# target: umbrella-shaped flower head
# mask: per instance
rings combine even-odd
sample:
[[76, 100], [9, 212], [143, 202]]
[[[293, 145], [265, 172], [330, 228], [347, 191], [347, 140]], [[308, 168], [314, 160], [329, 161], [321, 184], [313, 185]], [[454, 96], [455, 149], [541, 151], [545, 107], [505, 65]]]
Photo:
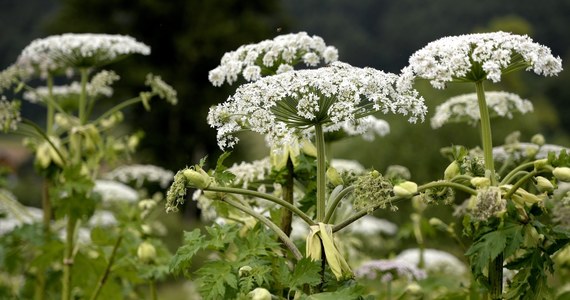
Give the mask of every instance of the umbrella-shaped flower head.
[[552, 56], [550, 48], [534, 42], [531, 38], [525, 35], [519, 35], [503, 32], [492, 32], [445, 37], [430, 43], [413, 54], [409, 60], [409, 66], [404, 68], [403, 72], [429, 80], [433, 87], [441, 89], [445, 87], [445, 83], [454, 81], [463, 82], [474, 82], [485, 79], [498, 83], [501, 79], [501, 75], [520, 69], [531, 70], [539, 75], [550, 76], [555, 75], [562, 70], [561, 58]]
[[[302, 136], [311, 136], [314, 125], [321, 124], [325, 131], [329, 128], [340, 128], [347, 122], [352, 122], [376, 112], [401, 114], [407, 116], [409, 121], [413, 123], [423, 119], [427, 110], [422, 97], [397, 75], [370, 68], [357, 68], [344, 63], [336, 62], [330, 66], [317, 69], [292, 71], [262, 78], [254, 82], [240, 86], [225, 102], [211, 108], [208, 117], [208, 123], [218, 131], [217, 137], [220, 148], [233, 147], [238, 140], [234, 133], [244, 130], [250, 130], [265, 135], [270, 145], [278, 145]], [[354, 129], [369, 130], [366, 125]]]
[[271, 40], [265, 40], [255, 44], [243, 45], [234, 51], [228, 52], [221, 58], [221, 64], [209, 72], [209, 80], [215, 86], [220, 86], [227, 81], [229, 85], [238, 80], [240, 74], [248, 82], [254, 81], [264, 76], [282, 73], [293, 70], [295, 65], [302, 63], [307, 67], [315, 67], [322, 63], [328, 64], [338, 60], [338, 51], [335, 47], [327, 46], [322, 38], [314, 35], [310, 36], [305, 32], [281, 35]]

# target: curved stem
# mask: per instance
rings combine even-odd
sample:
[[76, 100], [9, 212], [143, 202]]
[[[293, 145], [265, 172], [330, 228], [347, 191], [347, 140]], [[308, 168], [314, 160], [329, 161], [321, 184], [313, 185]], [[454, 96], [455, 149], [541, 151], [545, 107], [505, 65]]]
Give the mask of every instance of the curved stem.
[[223, 197], [221, 201], [222, 201], [240, 210], [245, 213], [250, 215], [255, 218], [275, 232], [279, 237], [283, 243], [287, 246], [297, 260], [299, 260], [303, 257], [301, 253], [292, 241], [278, 226], [268, 219], [260, 214], [249, 208], [239, 203], [226, 198], [228, 197]]
[[486, 102], [483, 81], [478, 81], [474, 84], [476, 85], [476, 89], [479, 108], [480, 113], [481, 129], [482, 147], [483, 145], [485, 167], [490, 173], [491, 185], [496, 185], [497, 181], [495, 175], [494, 163], [492, 151], [493, 148], [492, 143], [492, 135], [488, 107]]
[[123, 237], [122, 232], [121, 232], [115, 243], [104, 271], [97, 284], [96, 288], [93, 293], [90, 299], [93, 300], [97, 299], [100, 293], [102, 288], [106, 282], [110, 273], [112, 266], [113, 266], [117, 251], [122, 241]]
[[102, 120], [116, 112], [126, 107], [137, 103], [142, 101], [142, 100], [139, 96], [132, 98], [122, 102], [111, 108], [101, 115], [96, 119], [95, 119], [94, 123], [100, 122]]
[[63, 156], [59, 150], [53, 143], [43, 130], [36, 125], [36, 124], [29, 120], [25, 119], [23, 119], [21, 124], [25, 124], [31, 127], [42, 137], [47, 141], [57, 154], [60, 158], [63, 163], [64, 166], [66, 163], [65, 157]]
[[505, 198], [510, 198], [516, 191], [519, 188], [528, 180], [534, 176], [538, 174], [538, 171], [534, 170], [531, 172], [530, 172], [523, 177], [519, 180], [513, 186], [507, 193], [505, 196]]
[[238, 194], [250, 196], [264, 199], [275, 203], [287, 208], [291, 211], [296, 214], [308, 224], [311, 225], [315, 225], [315, 222], [303, 212], [292, 204], [287, 202], [280, 198], [275, 197], [264, 193], [239, 188], [221, 187], [208, 187], [203, 189], [203, 190], [219, 192], [234, 194]]
[[349, 186], [341, 191], [333, 200], [326, 214], [324, 221], [324, 223], [328, 223], [332, 217], [336, 209], [336, 208], [342, 199], [349, 193], [353, 191], [355, 187], [353, 186]]
[[322, 125], [319, 123], [314, 125], [315, 129], [315, 137], [317, 152], [317, 196], [316, 200], [317, 216], [317, 222], [323, 222], [325, 218], [326, 206], [325, 190], [326, 188], [325, 163], [326, 159], [325, 144], [324, 135]]
[[437, 187], [448, 187], [468, 193], [471, 195], [477, 195], [477, 191], [464, 185], [453, 182], [445, 181], [434, 181], [436, 182], [432, 182], [419, 186], [418, 188], [418, 192], [420, 192], [427, 189]]
[[86, 109], [87, 103], [86, 104], [87, 93], [87, 89], [88, 69], [86, 68], [82, 68], [80, 69], [81, 81], [81, 92], [79, 98], [79, 116], [80, 124], [82, 125], [86, 123], [87, 119]]
[[534, 167], [534, 165], [535, 161], [531, 161], [520, 165], [515, 168], [508, 173], [502, 180], [500, 183], [502, 185], [507, 184], [512, 178], [514, 176], [520, 171], [526, 169], [530, 167]]

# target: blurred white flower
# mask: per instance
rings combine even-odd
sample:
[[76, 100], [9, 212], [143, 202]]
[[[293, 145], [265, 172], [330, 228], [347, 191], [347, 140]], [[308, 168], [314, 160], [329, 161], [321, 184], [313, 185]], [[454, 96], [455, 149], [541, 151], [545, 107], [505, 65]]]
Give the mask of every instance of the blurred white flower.
[[396, 234], [398, 229], [397, 225], [387, 220], [382, 219], [369, 215], [365, 215], [365, 216], [352, 223], [351, 225], [347, 227], [347, 230], [355, 234], [359, 234], [365, 236], [372, 236], [377, 235], [383, 233], [383, 234], [392, 235]]
[[0, 99], [0, 131], [17, 130], [18, 125], [21, 121], [20, 108], [20, 102], [16, 101], [8, 101], [4, 95]]
[[339, 172], [352, 172], [356, 174], [360, 174], [364, 172], [365, 170], [364, 166], [360, 163], [358, 161], [352, 160], [333, 158], [330, 163], [332, 167], [333, 167]]
[[93, 191], [101, 196], [104, 203], [117, 202], [134, 202], [138, 201], [139, 197], [137, 191], [127, 185], [117, 181], [107, 180], [95, 180], [95, 186]]
[[104, 179], [115, 180], [126, 184], [134, 181], [137, 187], [141, 187], [146, 182], [154, 182], [159, 183], [162, 188], [166, 188], [173, 180], [175, 174], [171, 171], [154, 165], [148, 165], [135, 164], [129, 165], [121, 166], [104, 175]]
[[406, 261], [398, 259], [392, 260], [372, 260], [364, 263], [354, 271], [356, 278], [364, 278], [372, 280], [376, 279], [379, 275], [382, 282], [388, 282], [400, 278], [408, 279], [409, 281], [425, 279], [427, 275], [424, 270], [419, 269], [416, 265]]
[[508, 157], [512, 155], [514, 159], [520, 159], [528, 156], [529, 153], [536, 154], [535, 159], [542, 159], [547, 158], [549, 152], [553, 152], [557, 155], [563, 150], [570, 154], [570, 149], [562, 146], [550, 144], [545, 144], [541, 146], [531, 143], [518, 142], [520, 143], [498, 146], [493, 148], [493, 156], [496, 161], [502, 162], [508, 159]]
[[226, 170], [237, 176], [234, 180], [234, 184], [241, 184], [242, 188], [248, 189], [249, 183], [264, 180], [271, 172], [271, 164], [268, 156], [260, 160], [256, 160], [251, 162], [246, 162], [236, 163]]
[[221, 60], [221, 64], [217, 67], [209, 72], [209, 80], [215, 86], [220, 86], [226, 81], [230, 84], [234, 83], [241, 74], [246, 81], [254, 81], [259, 79], [263, 76], [283, 73], [292, 70], [294, 65], [301, 61], [307, 66], [314, 67], [323, 62], [327, 64], [338, 60], [338, 52], [336, 48], [326, 45], [322, 38], [315, 36], [310, 36], [305, 32], [298, 33], [281, 35], [271, 40], [265, 40], [255, 44], [251, 44], [240, 46], [237, 50], [225, 53]]
[[69, 68], [96, 67], [103, 66], [130, 54], [141, 54], [146, 55], [150, 54], [150, 48], [146, 45], [137, 41], [130, 36], [86, 33], [80, 34], [67, 33], [67, 34], [50, 36], [46, 38], [34, 40], [24, 49], [18, 58], [17, 65], [24, 68], [28, 68], [30, 72], [37, 71], [43, 76], [50, 72], [57, 71], [64, 71]]
[[[431, 125], [433, 129], [438, 128], [448, 123], [461, 122], [465, 122], [474, 126], [480, 121], [480, 112], [476, 93], [471, 93], [450, 98], [443, 103], [437, 106], [435, 115], [431, 118]], [[531, 102], [525, 99], [521, 99], [518, 95], [512, 93], [502, 92], [486, 92], [485, 95], [490, 117], [506, 117], [510, 119], [513, 117], [513, 113], [525, 114], [533, 111], [533, 106]]]
[[[424, 249], [423, 256], [424, 254], [424, 259], [425, 269], [429, 272], [439, 272], [454, 276], [458, 276], [465, 275], [467, 268], [463, 262], [453, 255], [444, 251], [433, 249]], [[402, 251], [396, 258], [397, 260], [401, 260], [417, 266], [420, 260], [420, 249], [415, 248]]]
[[562, 71], [562, 63], [560, 57], [554, 57], [549, 48], [534, 42], [531, 37], [502, 32], [495, 32], [491, 33], [482, 33], [445, 37], [432, 42], [416, 52], [409, 58], [409, 65], [401, 71], [408, 76], [416, 76], [429, 80], [433, 87], [440, 89], [444, 88], [446, 82], [473, 82], [483, 79], [488, 79], [494, 82], [499, 82], [502, 74], [521, 69], [532, 70], [538, 75], [552, 76]]
[[87, 224], [91, 227], [101, 226], [103, 227], [114, 226], [118, 224], [118, 222], [115, 216], [111, 211], [103, 210], [97, 210], [89, 220]]

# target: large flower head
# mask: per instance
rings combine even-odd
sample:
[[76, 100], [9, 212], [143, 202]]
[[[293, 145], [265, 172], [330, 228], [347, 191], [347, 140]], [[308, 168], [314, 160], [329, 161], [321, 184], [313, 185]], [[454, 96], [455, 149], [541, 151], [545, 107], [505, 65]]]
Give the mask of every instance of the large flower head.
[[243, 45], [234, 51], [228, 52], [222, 57], [221, 64], [209, 72], [209, 80], [215, 86], [220, 86], [226, 81], [230, 84], [236, 81], [241, 74], [246, 81], [255, 81], [265, 75], [269, 75], [278, 74], [293, 70], [294, 65], [303, 62], [306, 67], [314, 67], [323, 62], [327, 64], [338, 60], [338, 52], [336, 48], [331, 46], [327, 46], [322, 38], [317, 36], [310, 36], [305, 32], [281, 35], [271, 40], [265, 40], [255, 44]]
[[412, 55], [409, 60], [409, 66], [403, 69], [403, 73], [411, 73], [419, 77], [429, 80], [433, 87], [441, 89], [445, 87], [445, 83], [454, 81], [465, 82], [473, 82], [486, 79], [499, 83], [502, 74], [520, 69], [533, 70], [536, 74], [548, 76], [557, 75], [562, 69], [561, 58], [552, 56], [550, 48], [534, 42], [531, 38], [525, 35], [519, 35], [503, 32], [494, 32], [492, 33], [484, 33], [445, 37], [432, 42]]
[[[438, 128], [448, 123], [462, 122], [466, 122], [471, 125], [476, 125], [480, 119], [480, 112], [476, 93], [470, 93], [450, 98], [436, 108], [436, 112], [431, 121], [432, 128]], [[501, 92], [486, 92], [485, 95], [490, 117], [503, 117], [512, 118], [514, 113], [526, 114], [533, 111], [533, 106], [531, 102], [513, 93]]]
[[[423, 121], [427, 109], [422, 98], [407, 84], [403, 84], [399, 76], [370, 68], [357, 68], [344, 63], [336, 62], [330, 66], [316, 69], [294, 71], [266, 77], [254, 82], [240, 86], [227, 101], [211, 108], [208, 117], [208, 123], [218, 130], [218, 144], [222, 149], [234, 146], [238, 139], [234, 134], [245, 129], [266, 135], [269, 145], [278, 145], [301, 136], [310, 136], [315, 124], [321, 124], [327, 131], [327, 127], [340, 129], [342, 125], [378, 111], [385, 113], [397, 113], [407, 116], [409, 121], [413, 123], [419, 119]], [[363, 130], [369, 128], [364, 125]]]
[[69, 68], [94, 67], [105, 65], [131, 54], [141, 54], [146, 55], [150, 54], [150, 48], [146, 45], [137, 41], [133, 38], [129, 36], [102, 34], [89, 34], [91, 33], [77, 34], [68, 33], [61, 35], [56, 35], [41, 39], [35, 40], [23, 50], [18, 59], [17, 64], [21, 67], [30, 68], [30, 71], [38, 71], [41, 75], [45, 75], [50, 72], [66, 70]]

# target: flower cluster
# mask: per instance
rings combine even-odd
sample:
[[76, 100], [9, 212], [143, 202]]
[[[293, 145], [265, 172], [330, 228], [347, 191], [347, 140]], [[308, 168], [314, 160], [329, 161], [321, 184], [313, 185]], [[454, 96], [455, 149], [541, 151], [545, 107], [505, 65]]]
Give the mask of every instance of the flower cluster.
[[446, 82], [458, 81], [465, 82], [473, 82], [483, 79], [488, 79], [494, 82], [499, 82], [502, 74], [520, 69], [533, 70], [536, 74], [548, 76], [555, 75], [562, 70], [561, 58], [552, 56], [550, 48], [534, 42], [530, 37], [501, 32], [484, 33], [445, 37], [430, 43], [413, 54], [409, 60], [409, 66], [403, 69], [402, 73], [412, 74], [429, 80], [433, 87], [440, 89], [444, 88]]
[[[208, 117], [208, 123], [217, 130], [218, 146], [223, 149], [232, 147], [240, 140], [233, 134], [246, 129], [265, 135], [270, 145], [280, 145], [303, 136], [311, 136], [314, 124], [321, 124], [325, 127], [340, 128], [343, 124], [354, 121], [376, 111], [409, 115], [409, 121], [413, 123], [424, 118], [427, 108], [416, 90], [410, 89], [410, 84], [402, 84], [402, 77], [370, 68], [357, 68], [344, 63], [336, 62], [330, 66], [312, 70], [301, 70], [265, 77], [255, 82], [240, 86], [233, 96], [229, 97], [227, 101], [211, 108]], [[367, 126], [360, 126], [354, 130], [368, 130]]]
[[138, 192], [132, 188], [124, 184], [117, 181], [107, 180], [96, 180], [95, 185], [93, 191], [101, 196], [103, 203], [120, 202], [135, 202], [139, 200]]
[[21, 123], [20, 107], [20, 103], [17, 101], [8, 101], [4, 95], [0, 99], [0, 131], [17, 130], [19, 121]]
[[173, 180], [174, 176], [173, 172], [154, 165], [136, 165], [129, 165], [121, 166], [106, 174], [105, 174], [104, 178], [118, 181], [124, 183], [129, 183], [134, 181], [137, 187], [141, 187], [146, 182], [157, 182], [161, 187], [166, 188]]
[[387, 180], [377, 171], [374, 170], [363, 176], [358, 177], [354, 184], [355, 187], [353, 192], [354, 200], [354, 208], [358, 210], [366, 209], [370, 212], [378, 208], [383, 209], [389, 205], [392, 210], [397, 210], [397, 207], [390, 202], [390, 199], [393, 195], [393, 185]]
[[209, 72], [209, 80], [215, 86], [220, 86], [226, 81], [230, 84], [238, 80], [240, 73], [246, 81], [256, 81], [264, 75], [269, 75], [278, 74], [293, 70], [293, 66], [301, 61], [308, 67], [314, 67], [318, 65], [323, 61], [327, 64], [338, 60], [338, 52], [336, 48], [331, 46], [327, 46], [322, 38], [315, 36], [310, 36], [305, 32], [299, 32], [301, 33], [281, 35], [271, 40], [265, 40], [256, 44], [243, 45], [236, 50], [225, 54], [224, 55], [219, 66]]
[[[431, 121], [432, 128], [436, 129], [448, 123], [461, 122], [466, 122], [471, 125], [475, 126], [480, 120], [480, 112], [476, 93], [470, 93], [450, 98], [440, 105], [436, 107], [436, 112]], [[516, 94], [504, 92], [486, 92], [485, 95], [490, 117], [506, 117], [511, 119], [514, 113], [525, 114], [533, 111], [533, 106], [531, 102], [521, 98]]]
[[236, 184], [241, 184], [242, 188], [248, 189], [250, 183], [257, 181], [261, 181], [267, 178], [267, 177], [271, 172], [272, 166], [269, 157], [267, 157], [260, 160], [256, 160], [251, 162], [246, 162], [244, 161], [238, 164], [236, 163], [229, 168], [227, 170], [236, 176], [233, 182]]
[[394, 276], [395, 276], [409, 280], [421, 280], [426, 278], [427, 276], [426, 272], [418, 268], [413, 264], [403, 260], [396, 259], [394, 260], [372, 260], [365, 263], [355, 270], [355, 276], [358, 278], [366, 278], [371, 280], [376, 279], [379, 274], [381, 275], [381, 282], [389, 282], [395, 279]]
[[452, 254], [444, 251], [433, 249], [423, 249], [423, 251], [417, 248], [405, 250], [397, 255], [396, 259], [406, 261], [414, 265], [418, 265], [420, 261], [420, 255], [423, 255], [423, 260], [425, 264], [425, 269], [429, 272], [440, 272], [456, 276], [464, 275], [467, 270], [465, 264]]
[[151, 88], [153, 93], [156, 93], [160, 98], [165, 99], [169, 104], [176, 105], [178, 101], [177, 97], [177, 93], [175, 89], [171, 86], [162, 80], [160, 76], [157, 76], [152, 74], [148, 74], [146, 78], [145, 84]]
[[84, 68], [102, 66], [128, 55], [136, 53], [146, 55], [150, 54], [150, 48], [146, 45], [137, 41], [133, 38], [129, 36], [102, 34], [76, 34], [69, 33], [61, 35], [57, 35], [35, 40], [23, 50], [18, 59], [17, 64], [22, 67], [29, 68], [30, 73], [37, 71], [43, 76], [51, 72], [73, 68]]

